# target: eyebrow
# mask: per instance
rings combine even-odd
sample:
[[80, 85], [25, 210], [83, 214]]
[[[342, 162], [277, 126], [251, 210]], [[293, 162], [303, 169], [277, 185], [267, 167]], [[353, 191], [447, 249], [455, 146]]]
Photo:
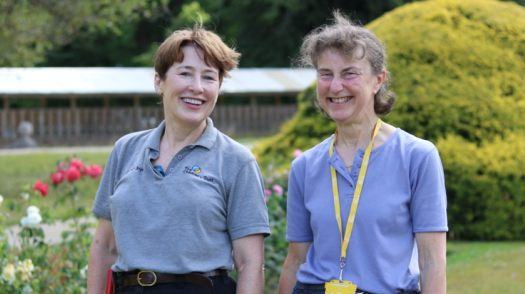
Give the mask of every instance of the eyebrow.
[[354, 69], [355, 69], [359, 70], [360, 68], [356, 66], [352, 66], [348, 67], [344, 68], [343, 67], [342, 72], [347, 71]]
[[[344, 68], [340, 71], [342, 72], [350, 70], [355, 69], [359, 70], [360, 68], [356, 66], [350, 66], [345, 68]], [[330, 71], [330, 72], [333, 70], [326, 68], [320, 68], [316, 71], [320, 72], [318, 71]]]
[[[208, 72], [217, 73], [218, 75], [219, 71], [217, 69], [213, 68], [209, 67], [211, 68], [208, 68], [204, 69], [204, 72]], [[180, 68], [184, 69], [195, 70], [195, 67], [187, 65], [183, 66], [178, 66], [177, 69], [182, 69]]]

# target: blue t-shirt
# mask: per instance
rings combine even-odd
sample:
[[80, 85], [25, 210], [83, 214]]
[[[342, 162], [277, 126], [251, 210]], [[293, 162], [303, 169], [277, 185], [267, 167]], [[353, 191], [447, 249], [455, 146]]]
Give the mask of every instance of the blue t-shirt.
[[[375, 293], [393, 293], [418, 290], [419, 273], [417, 249], [414, 234], [421, 232], [438, 232], [447, 231], [446, 198], [443, 169], [438, 152], [433, 144], [397, 129], [384, 144], [372, 150], [368, 169], [365, 180], [347, 253], [346, 265], [343, 274], [343, 279], [352, 281], [359, 289]], [[340, 277], [341, 236], [335, 216], [330, 171], [332, 165], [337, 172], [341, 207], [342, 224], [344, 233], [364, 154], [364, 150], [360, 148], [354, 159], [352, 168], [349, 173], [336, 151], [331, 158], [328, 153], [332, 137], [330, 137], [294, 160], [290, 171], [287, 214], [288, 223], [287, 240], [295, 242], [313, 242], [307, 254], [306, 262], [300, 266], [297, 275], [298, 281], [308, 284], [321, 284]]]

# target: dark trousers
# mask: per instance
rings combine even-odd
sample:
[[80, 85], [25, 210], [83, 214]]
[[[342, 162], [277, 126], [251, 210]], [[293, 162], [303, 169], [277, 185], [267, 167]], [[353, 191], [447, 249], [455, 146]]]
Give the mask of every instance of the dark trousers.
[[125, 287], [121, 285], [116, 284], [115, 291], [116, 294], [186, 294], [235, 294], [236, 290], [236, 281], [224, 271], [222, 274], [217, 276], [209, 277], [213, 284], [214, 292], [204, 286], [198, 284], [181, 282], [163, 283], [159, 283], [152, 286], [142, 286], [138, 285]]
[[296, 285], [293, 290], [292, 294], [324, 294], [325, 292], [325, 290], [312, 290], [307, 288], [303, 289], [299, 289]]
[[[293, 290], [292, 294], [324, 294], [326, 290], [322, 289], [318, 289], [321, 287], [322, 288], [321, 284], [312, 285], [307, 284], [303, 284], [297, 281], [296, 285]], [[398, 293], [399, 294], [420, 294], [420, 292], [418, 291], [403, 291]], [[364, 292], [358, 289], [355, 293], [373, 294], [368, 292]]]

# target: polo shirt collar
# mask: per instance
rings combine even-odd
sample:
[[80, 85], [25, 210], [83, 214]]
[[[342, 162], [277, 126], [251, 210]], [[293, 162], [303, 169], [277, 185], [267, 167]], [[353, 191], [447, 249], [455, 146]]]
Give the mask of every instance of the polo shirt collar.
[[[210, 117], [206, 118], [207, 125], [205, 131], [197, 141], [193, 144], [189, 145], [190, 148], [194, 148], [196, 146], [201, 146], [208, 149], [208, 150], [212, 148], [216, 141], [217, 137], [218, 130], [214, 126], [212, 121]], [[156, 129], [153, 130], [153, 131], [147, 140], [145, 146], [149, 149], [154, 150], [160, 152], [160, 140], [164, 131], [165, 127], [165, 120], [163, 120]]]
[[190, 148], [194, 148], [196, 146], [201, 146], [210, 150], [216, 142], [218, 130], [214, 127], [214, 126], [212, 121], [210, 117], [206, 118], [207, 125], [205, 130], [201, 137], [197, 140], [197, 142], [191, 145], [189, 145]]

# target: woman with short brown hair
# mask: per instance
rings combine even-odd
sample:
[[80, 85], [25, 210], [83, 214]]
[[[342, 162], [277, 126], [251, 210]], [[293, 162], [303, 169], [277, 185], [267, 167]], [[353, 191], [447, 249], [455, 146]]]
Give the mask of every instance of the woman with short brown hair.
[[[270, 233], [262, 179], [255, 159], [250, 151], [217, 130], [209, 117], [216, 103], [223, 77], [228, 77], [228, 71], [236, 68], [240, 54], [224, 44], [216, 34], [197, 25], [192, 29], [175, 31], [159, 48], [155, 56], [154, 90], [162, 97], [165, 120], [155, 129], [130, 134], [118, 140], [108, 160], [92, 210], [100, 219], [92, 244], [88, 270], [88, 293], [103, 293], [106, 282], [106, 272], [110, 267], [113, 272], [114, 293], [179, 293], [223, 294], [244, 293], [262, 294], [264, 287], [263, 261], [264, 255], [263, 238]], [[236, 264], [238, 284], [227, 274]]]

